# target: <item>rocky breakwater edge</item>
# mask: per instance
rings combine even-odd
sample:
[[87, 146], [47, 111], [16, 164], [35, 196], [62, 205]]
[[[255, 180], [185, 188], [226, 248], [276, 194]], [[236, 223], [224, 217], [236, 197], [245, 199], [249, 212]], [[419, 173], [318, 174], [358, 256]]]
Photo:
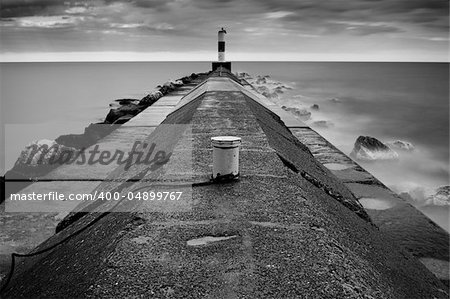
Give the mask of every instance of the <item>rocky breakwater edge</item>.
[[[251, 84], [256, 91], [264, 96], [283, 109], [320, 132], [336, 130], [335, 125], [332, 121], [320, 117], [326, 117], [326, 108], [320, 105], [328, 105], [328, 110], [332, 107], [344, 104], [342, 100], [336, 97], [325, 99], [320, 104], [312, 102], [313, 98], [308, 99], [309, 104], [305, 104], [304, 100], [306, 96], [298, 94], [299, 91], [288, 83], [275, 80], [268, 75], [253, 75], [243, 72], [235, 73], [239, 77], [244, 79]], [[348, 153], [353, 160], [370, 169], [378, 164], [386, 168], [386, 171], [391, 168], [406, 163], [407, 159], [420, 159], [421, 148], [402, 138], [394, 137], [390, 140], [380, 140], [372, 136], [359, 136], [355, 141], [352, 151]], [[442, 215], [439, 217], [443, 219], [448, 219], [448, 212], [450, 208], [450, 185], [444, 185], [431, 188], [420, 186], [411, 186], [406, 179], [404, 184], [398, 185], [381, 176], [382, 180], [403, 199], [431, 217], [433, 213], [437, 212]], [[425, 213], [429, 210], [434, 212]]]
[[27, 253], [37, 245], [55, 233], [55, 229], [66, 213], [59, 213], [55, 212], [49, 213], [40, 212], [6, 213], [5, 208], [5, 200], [13, 193], [17, 193], [21, 190], [64, 163], [65, 157], [69, 156], [76, 160], [78, 153], [95, 144], [100, 140], [153, 104], [162, 97], [176, 90], [184, 85], [191, 83], [206, 73], [192, 73], [191, 75], [168, 81], [156, 87], [141, 99], [116, 99], [110, 105], [110, 109], [102, 122], [92, 123], [87, 126], [82, 134], [74, 134], [62, 135], [54, 140], [45, 139], [33, 141], [24, 148], [19, 155], [13, 167], [5, 173], [5, 176], [0, 177], [0, 220], [2, 227], [0, 234], [0, 281], [6, 276], [9, 269], [11, 258], [11, 253]]
[[252, 85], [257, 92], [263, 95], [286, 111], [291, 113], [296, 117], [305, 122], [310, 122], [312, 126], [325, 128], [334, 126], [332, 122], [325, 120], [316, 120], [312, 119], [312, 112], [321, 110], [318, 104], [313, 104], [310, 106], [302, 105], [298, 101], [294, 107], [285, 102], [286, 94], [295, 89], [289, 85], [289, 84], [272, 79], [269, 75], [259, 75], [253, 76], [244, 72], [240, 72], [235, 75], [244, 79]]

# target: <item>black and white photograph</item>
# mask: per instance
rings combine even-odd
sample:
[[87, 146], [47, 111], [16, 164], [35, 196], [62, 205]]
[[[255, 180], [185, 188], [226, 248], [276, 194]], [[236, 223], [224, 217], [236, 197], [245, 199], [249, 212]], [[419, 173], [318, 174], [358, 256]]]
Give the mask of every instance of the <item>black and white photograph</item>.
[[0, 0], [0, 298], [310, 298], [419, 299], [450, 298], [450, 137], [449, 0], [19, 0]]

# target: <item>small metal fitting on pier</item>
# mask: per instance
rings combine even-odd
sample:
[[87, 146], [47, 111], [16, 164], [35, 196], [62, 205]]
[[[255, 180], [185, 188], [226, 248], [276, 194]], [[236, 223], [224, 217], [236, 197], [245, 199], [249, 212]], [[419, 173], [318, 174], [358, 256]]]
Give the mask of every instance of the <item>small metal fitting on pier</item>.
[[239, 178], [239, 151], [241, 143], [241, 138], [233, 136], [218, 136], [211, 138], [211, 142], [213, 147], [213, 170], [212, 179], [217, 182], [228, 181], [234, 180]]

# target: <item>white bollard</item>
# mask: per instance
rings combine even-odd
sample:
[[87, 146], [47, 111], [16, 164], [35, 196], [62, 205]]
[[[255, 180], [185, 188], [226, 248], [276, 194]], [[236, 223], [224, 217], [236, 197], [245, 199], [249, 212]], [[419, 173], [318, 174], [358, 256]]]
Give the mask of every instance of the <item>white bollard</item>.
[[213, 180], [229, 180], [237, 178], [239, 175], [239, 150], [241, 142], [241, 138], [232, 136], [218, 136], [216, 137], [212, 137], [211, 140], [213, 147], [213, 172], [212, 176]]

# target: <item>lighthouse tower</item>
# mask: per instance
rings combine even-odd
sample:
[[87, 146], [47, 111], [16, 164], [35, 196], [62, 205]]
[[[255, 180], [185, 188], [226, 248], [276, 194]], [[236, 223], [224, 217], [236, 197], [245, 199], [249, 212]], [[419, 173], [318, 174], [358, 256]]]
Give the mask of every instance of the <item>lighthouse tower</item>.
[[225, 62], [225, 38], [226, 30], [222, 27], [220, 31], [218, 31], [218, 61], [221, 62]]
[[218, 32], [218, 61], [216, 62], [212, 62], [212, 69], [213, 71], [220, 67], [221, 66], [231, 71], [231, 62], [226, 62], [225, 59], [225, 34], [227, 34], [226, 30], [222, 27]]

